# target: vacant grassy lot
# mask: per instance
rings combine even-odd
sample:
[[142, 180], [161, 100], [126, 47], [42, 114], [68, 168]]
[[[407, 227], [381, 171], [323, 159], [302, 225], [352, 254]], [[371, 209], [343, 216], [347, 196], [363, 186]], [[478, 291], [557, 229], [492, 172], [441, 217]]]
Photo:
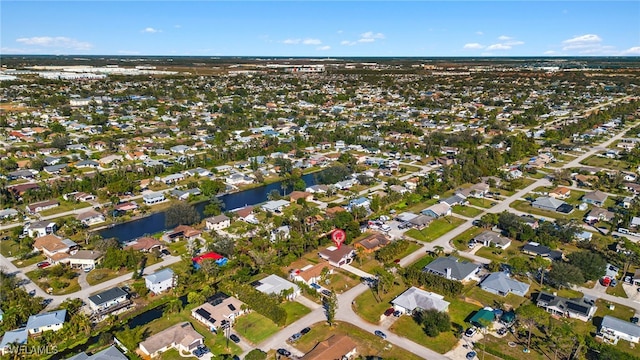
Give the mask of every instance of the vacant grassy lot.
[[278, 326], [271, 320], [253, 311], [236, 319], [234, 326], [234, 330], [241, 336], [247, 339], [253, 343], [257, 344], [268, 338], [279, 330]]
[[600, 157], [593, 155], [582, 161], [581, 163], [590, 166], [602, 168], [606, 168], [616, 170], [634, 170], [629, 164], [624, 161], [603, 157]]
[[396, 285], [392, 286], [387, 293], [380, 292], [380, 299], [374, 290], [369, 290], [366, 291], [355, 299], [354, 310], [359, 315], [365, 320], [375, 324], [379, 323], [381, 317], [386, 309], [391, 307], [390, 301], [408, 288], [403, 285]]
[[425, 334], [421, 326], [416, 323], [411, 316], [407, 316], [405, 315], [398, 319], [390, 328], [391, 331], [395, 333], [442, 354], [446, 353], [454, 347], [458, 341], [455, 330], [440, 333], [437, 337], [430, 337]]
[[299, 303], [294, 301], [288, 301], [280, 306], [286, 311], [287, 315], [286, 326], [298, 320], [311, 311], [310, 309]]
[[484, 198], [480, 199], [476, 198], [469, 198], [468, 200], [470, 204], [479, 207], [485, 208], [487, 209], [492, 207], [496, 203], [496, 199]]
[[472, 218], [477, 216], [483, 213], [483, 211], [479, 209], [473, 207], [457, 205], [453, 207], [452, 211], [457, 214], [467, 217]]
[[465, 220], [452, 216], [448, 216], [434, 220], [428, 227], [422, 230], [412, 229], [408, 230], [405, 234], [406, 235], [420, 241], [430, 242], [436, 239], [450, 231], [459, 226], [465, 222]]
[[40, 254], [36, 254], [26, 259], [20, 260], [15, 260], [11, 262], [17, 267], [20, 268], [29, 266], [45, 260], [47, 259], [42, 255]]
[[112, 279], [127, 273], [126, 270], [116, 271], [109, 269], [94, 269], [87, 274], [87, 282], [91, 285], [95, 285]]
[[313, 326], [311, 331], [300, 339], [295, 345], [296, 348], [305, 353], [311, 350], [318, 342], [323, 341], [333, 335], [338, 334], [348, 335], [357, 345], [358, 355], [367, 356], [377, 356], [386, 359], [419, 360], [419, 357], [401, 348], [391, 345], [373, 334], [347, 323], [337, 322], [334, 326], [330, 327], [325, 323], [320, 323]]

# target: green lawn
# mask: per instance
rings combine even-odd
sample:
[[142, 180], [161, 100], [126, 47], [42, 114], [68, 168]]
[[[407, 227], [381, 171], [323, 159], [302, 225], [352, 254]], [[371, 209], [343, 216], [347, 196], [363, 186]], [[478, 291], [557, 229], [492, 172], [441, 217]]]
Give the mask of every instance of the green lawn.
[[467, 206], [455, 205], [452, 209], [453, 212], [457, 214], [471, 218], [475, 217], [483, 213], [483, 211], [479, 209], [472, 207]]
[[20, 252], [20, 247], [18, 243], [12, 240], [2, 240], [4, 241], [0, 241], [0, 252], [3, 256], [8, 257], [14, 256]]
[[461, 234], [452, 240], [453, 244], [455, 248], [461, 251], [465, 251], [469, 249], [468, 246], [469, 241], [479, 234], [485, 230], [485, 229], [474, 226]]
[[52, 292], [53, 295], [65, 295], [73, 293], [81, 290], [77, 277], [76, 278], [69, 280], [68, 284], [66, 287], [59, 289], [54, 289]]
[[286, 311], [287, 315], [286, 326], [296, 321], [304, 316], [310, 312], [311, 310], [303, 305], [295, 301], [288, 301], [280, 306]]
[[466, 302], [462, 300], [455, 298], [457, 299], [445, 299], [450, 302], [449, 309], [449, 313], [451, 320], [452, 324], [460, 329], [463, 329], [469, 326], [467, 320], [472, 316], [470, 315], [481, 308], [479, 305]]
[[471, 197], [473, 198], [468, 198], [469, 203], [472, 205], [479, 207], [486, 208], [486, 209], [491, 208], [496, 201], [495, 199], [485, 198], [481, 199], [475, 198]]
[[623, 298], [628, 298], [626, 293], [621, 283], [619, 283], [614, 287], [609, 287], [606, 289], [606, 293], [612, 295]]
[[585, 215], [589, 210], [585, 210], [583, 211], [575, 209], [572, 213], [567, 215], [557, 212], [544, 210], [532, 207], [527, 201], [517, 200], [512, 202], [509, 206], [517, 210], [525, 212], [536, 215], [538, 215], [558, 219], [558, 218], [579, 220], [583, 219]]
[[257, 344], [268, 338], [279, 330], [278, 326], [271, 320], [254, 311], [242, 316], [237, 319], [234, 325], [234, 330], [240, 335], [255, 344]]
[[60, 201], [60, 206], [47, 210], [40, 212], [40, 215], [44, 216], [48, 216], [65, 212], [73, 210], [83, 209], [85, 212], [93, 208], [90, 205], [79, 203], [63, 201]]
[[394, 299], [398, 295], [407, 289], [407, 287], [403, 285], [395, 285], [385, 294], [381, 292], [379, 300], [374, 291], [368, 290], [363, 293], [355, 299], [354, 310], [359, 315], [365, 320], [374, 324], [378, 324], [385, 310], [391, 307], [390, 301]]
[[465, 222], [465, 220], [453, 216], [449, 216], [434, 220], [428, 227], [422, 230], [412, 229], [408, 230], [405, 234], [406, 235], [420, 241], [430, 242], [436, 239], [450, 231], [459, 226]]
[[624, 161], [614, 159], [610, 159], [605, 157], [600, 157], [593, 155], [582, 161], [581, 163], [586, 165], [595, 167], [606, 168], [614, 170], [623, 170], [625, 171], [630, 170], [634, 170], [629, 164]]
[[87, 282], [91, 285], [95, 285], [112, 279], [127, 273], [127, 271], [116, 271], [109, 269], [94, 269], [88, 273], [86, 278]]
[[435, 258], [431, 256], [428, 255], [421, 258], [409, 266], [422, 269], [423, 268], [434, 260], [435, 260]]
[[474, 286], [468, 291], [463, 295], [478, 301], [486, 306], [497, 307], [498, 304], [506, 304], [510, 305], [514, 308], [516, 308], [526, 301], [526, 297], [521, 297], [513, 294], [509, 294], [504, 297], [490, 293], [481, 289], [480, 287]]
[[296, 348], [304, 353], [308, 352], [319, 342], [326, 340], [332, 335], [341, 334], [348, 335], [357, 345], [357, 353], [363, 357], [376, 356], [386, 359], [420, 360], [421, 358], [399, 347], [392, 346], [373, 334], [347, 323], [337, 322], [331, 327], [323, 322], [311, 326], [311, 331], [300, 339], [295, 345]]
[[405, 315], [398, 319], [390, 328], [391, 331], [399, 335], [407, 338], [415, 342], [442, 354], [446, 353], [456, 345], [458, 341], [455, 330], [440, 333], [437, 337], [430, 337], [425, 334], [421, 326], [416, 323], [411, 316], [407, 316]]
[[21, 260], [15, 260], [11, 262], [17, 267], [20, 268], [29, 266], [38, 263], [38, 262], [46, 260], [46, 259], [43, 255], [39, 254], [35, 254], [35, 255], [29, 258]]

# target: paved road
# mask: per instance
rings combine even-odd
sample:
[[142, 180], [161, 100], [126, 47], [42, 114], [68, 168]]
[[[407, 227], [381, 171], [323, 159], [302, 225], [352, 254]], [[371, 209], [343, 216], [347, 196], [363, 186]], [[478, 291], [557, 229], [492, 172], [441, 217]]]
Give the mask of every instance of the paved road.
[[[54, 309], [65, 300], [69, 298], [78, 298], [85, 299], [92, 294], [115, 286], [122, 282], [132, 279], [132, 272], [93, 286], [88, 287], [67, 295], [49, 295], [43, 290], [28, 279], [25, 274], [8, 260], [5, 256], [0, 255], [0, 267], [6, 272], [28, 281], [24, 286], [27, 291], [36, 290], [36, 296], [40, 296], [44, 298], [51, 298], [52, 302], [47, 307], [47, 309]], [[165, 267], [180, 261], [182, 258], [175, 256], [166, 256], [163, 261], [145, 268], [144, 275], [149, 274], [162, 267]]]
[[640, 302], [635, 300], [614, 296], [597, 290], [584, 287], [576, 287], [572, 288], [577, 290], [588, 296], [602, 299], [630, 307], [636, 310], [636, 311], [640, 311]]

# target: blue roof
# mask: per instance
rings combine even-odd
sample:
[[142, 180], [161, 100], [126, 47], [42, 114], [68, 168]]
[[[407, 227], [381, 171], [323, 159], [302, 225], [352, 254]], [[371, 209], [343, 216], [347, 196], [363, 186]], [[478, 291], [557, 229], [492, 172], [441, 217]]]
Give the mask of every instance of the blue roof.
[[26, 329], [33, 329], [64, 323], [66, 316], [66, 310], [59, 310], [57, 311], [29, 316], [27, 323]]
[[0, 350], [10, 344], [26, 344], [28, 335], [26, 328], [21, 328], [19, 329], [13, 330], [5, 332], [4, 336], [0, 344]]

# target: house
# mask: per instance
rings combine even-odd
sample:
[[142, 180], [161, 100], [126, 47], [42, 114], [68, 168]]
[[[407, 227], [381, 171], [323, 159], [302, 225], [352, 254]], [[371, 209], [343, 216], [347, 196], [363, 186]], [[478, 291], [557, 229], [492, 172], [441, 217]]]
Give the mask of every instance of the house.
[[308, 192], [314, 194], [323, 194], [327, 192], [329, 188], [329, 186], [327, 185], [312, 185], [314, 186], [307, 187], [304, 192]]
[[93, 160], [83, 160], [78, 162], [73, 165], [77, 168], [95, 168], [99, 167], [100, 164], [97, 161]]
[[92, 209], [81, 213], [76, 216], [76, 219], [86, 226], [89, 226], [101, 223], [106, 221], [106, 220], [105, 216], [101, 213], [96, 211]]
[[118, 350], [118, 348], [114, 345], [113, 345], [105, 349], [92, 355], [87, 355], [86, 353], [82, 352], [74, 356], [67, 359], [68, 360], [128, 360], [128, 357]]
[[253, 212], [254, 207], [252, 206], [248, 206], [241, 208], [234, 211], [236, 215], [237, 215], [239, 219], [249, 223], [257, 224], [259, 222], [255, 217], [254, 213]]
[[324, 259], [329, 261], [329, 264], [335, 267], [340, 267], [343, 265], [351, 263], [355, 255], [354, 248], [348, 245], [343, 245], [339, 247], [331, 246], [319, 252], [319, 256]]
[[464, 261], [462, 262], [454, 256], [447, 257], [439, 257], [423, 268], [423, 271], [435, 274], [452, 280], [463, 281], [471, 280], [480, 270], [480, 266], [469, 262]]
[[262, 209], [269, 212], [274, 213], [281, 213], [286, 206], [287, 208], [290, 204], [291, 203], [285, 200], [276, 200], [274, 201], [268, 201], [261, 206]]
[[223, 214], [221, 214], [216, 216], [205, 219], [205, 226], [206, 230], [210, 231], [213, 230], [217, 231], [222, 230], [229, 227], [231, 223], [231, 219], [227, 216]]
[[170, 195], [178, 199], [179, 200], [188, 200], [190, 196], [197, 196], [201, 194], [201, 191], [197, 188], [191, 188], [193, 189], [181, 190], [175, 189], [170, 191]]
[[175, 173], [177, 174], [171, 174], [166, 176], [161, 179], [162, 182], [168, 185], [176, 183], [185, 179], [184, 175], [180, 173]]
[[470, 323], [475, 326], [481, 328], [485, 328], [487, 324], [490, 324], [494, 322], [496, 318], [495, 313], [489, 308], [484, 308], [477, 311], [469, 320]]
[[372, 234], [362, 240], [354, 244], [354, 248], [362, 248], [364, 253], [370, 253], [375, 251], [389, 244], [390, 241], [385, 235], [378, 233]]
[[23, 230], [23, 234], [27, 234], [33, 238], [45, 236], [48, 234], [53, 234], [57, 229], [57, 224], [54, 222], [44, 220], [46, 221], [40, 221], [29, 223], [25, 225]]
[[[333, 270], [327, 261], [323, 261], [317, 264], [305, 266], [301, 269], [297, 269], [292, 271], [289, 276], [291, 280], [304, 283], [308, 285], [313, 283], [317, 283], [321, 281], [321, 275], [326, 268], [327, 274], [332, 274]], [[638, 280], [640, 282], [640, 275]]]
[[587, 213], [585, 218], [585, 222], [592, 224], [601, 221], [611, 222], [615, 218], [615, 214], [611, 211], [597, 207], [599, 208], [594, 208]]
[[207, 177], [211, 175], [211, 172], [208, 170], [198, 167], [198, 168], [187, 170], [185, 172], [186, 175], [192, 176]]
[[26, 210], [31, 214], [33, 214], [41, 212], [47, 210], [52, 209], [59, 206], [59, 201], [55, 200], [46, 200], [48, 201], [43, 201], [34, 203], [26, 206]]
[[539, 256], [553, 261], [562, 259], [563, 254], [560, 251], [552, 250], [548, 247], [535, 242], [529, 242], [522, 247], [522, 252], [528, 255], [534, 256]]
[[204, 325], [213, 332], [217, 331], [224, 321], [232, 323], [238, 317], [249, 311], [243, 302], [234, 297], [230, 297], [223, 293], [218, 293], [209, 299], [204, 304], [194, 308], [191, 312], [191, 316]]
[[469, 197], [482, 198], [489, 192], [489, 185], [485, 183], [477, 183], [468, 188], [456, 191], [456, 194], [461, 196], [465, 198], [465, 199]]
[[423, 290], [415, 287], [411, 287], [391, 301], [391, 303], [396, 311], [400, 311], [400, 313], [410, 315], [417, 310], [431, 310], [433, 309], [442, 312], [446, 312], [450, 303], [444, 300], [444, 296]]
[[312, 201], [313, 199], [313, 194], [309, 192], [303, 191], [294, 191], [290, 193], [289, 197], [291, 202], [297, 202], [298, 199], [303, 199], [308, 202]]
[[452, 207], [456, 205], [464, 205], [468, 203], [466, 197], [459, 193], [440, 201], [440, 203], [444, 203], [448, 205], [450, 207]]
[[225, 177], [225, 182], [228, 184], [232, 185], [249, 184], [253, 183], [253, 178], [250, 177], [240, 173], [232, 173]]
[[0, 219], [7, 219], [12, 218], [18, 215], [19, 213], [18, 211], [14, 209], [8, 208], [9, 209], [0, 210]]
[[530, 226], [531, 228], [535, 230], [536, 229], [539, 227], [539, 220], [530, 215], [521, 215], [520, 220], [523, 224]]
[[604, 341], [615, 345], [621, 339], [634, 343], [638, 343], [640, 340], [640, 326], [627, 321], [625, 321], [609, 315], [605, 315], [602, 320], [599, 331], [599, 335], [601, 335]]
[[190, 353], [198, 347], [203, 345], [204, 338], [198, 332], [193, 329], [192, 325], [188, 322], [182, 322], [166, 329], [148, 338], [139, 344], [139, 351], [143, 358], [154, 358], [166, 351], [173, 348], [180, 353]]
[[133, 202], [124, 202], [114, 206], [114, 211], [119, 212], [125, 212], [134, 210], [138, 209], [138, 207], [137, 203]]
[[189, 240], [199, 237], [202, 233], [202, 231], [194, 229], [193, 227], [186, 225], [179, 225], [170, 232], [163, 235], [163, 240], [168, 241], [177, 241], [182, 238]]
[[40, 251], [53, 263], [57, 263], [69, 256], [68, 253], [73, 249], [75, 249], [79, 246], [74, 242], [68, 239], [63, 239], [53, 234], [49, 234], [35, 239], [33, 246], [36, 251]]
[[166, 268], [155, 272], [144, 277], [146, 286], [149, 290], [155, 294], [159, 294], [164, 291], [173, 288], [175, 284], [175, 276], [173, 270]]
[[494, 294], [502, 296], [506, 296], [510, 293], [520, 296], [525, 296], [529, 290], [530, 285], [513, 279], [505, 272], [495, 272], [486, 276], [479, 285], [481, 289]]
[[348, 360], [356, 357], [357, 351], [357, 345], [348, 335], [333, 335], [327, 339], [318, 343], [316, 346], [299, 359], [303, 360]]
[[260, 292], [270, 295], [273, 294], [278, 296], [281, 295], [286, 294], [286, 299], [290, 300], [294, 299], [301, 294], [301, 290], [299, 286], [276, 275], [272, 274], [261, 280], [257, 281], [251, 284]]
[[598, 190], [584, 194], [581, 200], [585, 203], [600, 207], [604, 206], [604, 204], [608, 197], [608, 195]]
[[443, 216], [447, 216], [451, 215], [452, 211], [451, 206], [447, 203], [443, 202], [439, 202], [441, 203], [435, 204], [421, 211], [421, 214], [429, 216], [433, 218], [438, 218]]
[[549, 211], [555, 211], [563, 205], [566, 204], [564, 201], [560, 200], [550, 197], [538, 197], [531, 205], [532, 207], [541, 209]]
[[88, 303], [90, 308], [94, 313], [101, 314], [105, 314], [122, 308], [130, 304], [131, 301], [128, 298], [128, 293], [120, 287], [114, 287], [88, 297], [89, 302]]
[[499, 248], [503, 250], [507, 248], [511, 245], [511, 240], [508, 238], [506, 238], [495, 232], [491, 231], [485, 231], [473, 238], [474, 243], [482, 244], [483, 246]]
[[146, 205], [151, 205], [165, 201], [165, 197], [163, 193], [157, 192], [151, 192], [143, 195], [143, 200]]
[[556, 187], [556, 188], [549, 192], [549, 196], [554, 198], [557, 199], [566, 199], [570, 196], [571, 192], [570, 188], [564, 187]]
[[9, 354], [14, 352], [15, 346], [26, 345], [28, 338], [28, 330], [24, 327], [18, 329], [7, 331], [4, 334], [1, 342], [0, 340], [0, 355], [4, 355]]
[[434, 219], [434, 217], [422, 214], [408, 221], [415, 228], [419, 230], [421, 230], [429, 226]]
[[221, 266], [225, 265], [228, 261], [228, 259], [221, 255], [214, 252], [208, 252], [192, 258], [192, 263], [196, 271], [201, 267], [201, 263], [206, 260], [215, 262], [216, 265]]
[[584, 230], [575, 234], [575, 239], [579, 241], [589, 241], [592, 239], [593, 235], [594, 234], [588, 231]]
[[634, 194], [640, 194], [640, 184], [635, 183], [631, 183], [627, 182], [622, 185], [624, 189]]
[[124, 248], [126, 250], [131, 249], [135, 251], [150, 252], [154, 249], [161, 251], [165, 249], [164, 245], [157, 239], [150, 237], [142, 237], [128, 243]]
[[369, 208], [370, 204], [370, 200], [366, 198], [362, 197], [360, 197], [350, 201], [348, 207], [351, 208], [358, 207]]
[[68, 257], [69, 265], [73, 268], [94, 268], [101, 263], [104, 254], [102, 252], [95, 250], [79, 250]]
[[30, 335], [37, 334], [41, 333], [45, 331], [56, 331], [61, 330], [65, 322], [66, 316], [67, 311], [63, 309], [51, 312], [32, 315], [28, 318], [26, 326], [26, 330]]
[[546, 293], [541, 291], [536, 298], [536, 305], [543, 308], [554, 316], [559, 317], [576, 318], [582, 321], [590, 321], [597, 309], [595, 305], [595, 300], [586, 298], [570, 299]]

